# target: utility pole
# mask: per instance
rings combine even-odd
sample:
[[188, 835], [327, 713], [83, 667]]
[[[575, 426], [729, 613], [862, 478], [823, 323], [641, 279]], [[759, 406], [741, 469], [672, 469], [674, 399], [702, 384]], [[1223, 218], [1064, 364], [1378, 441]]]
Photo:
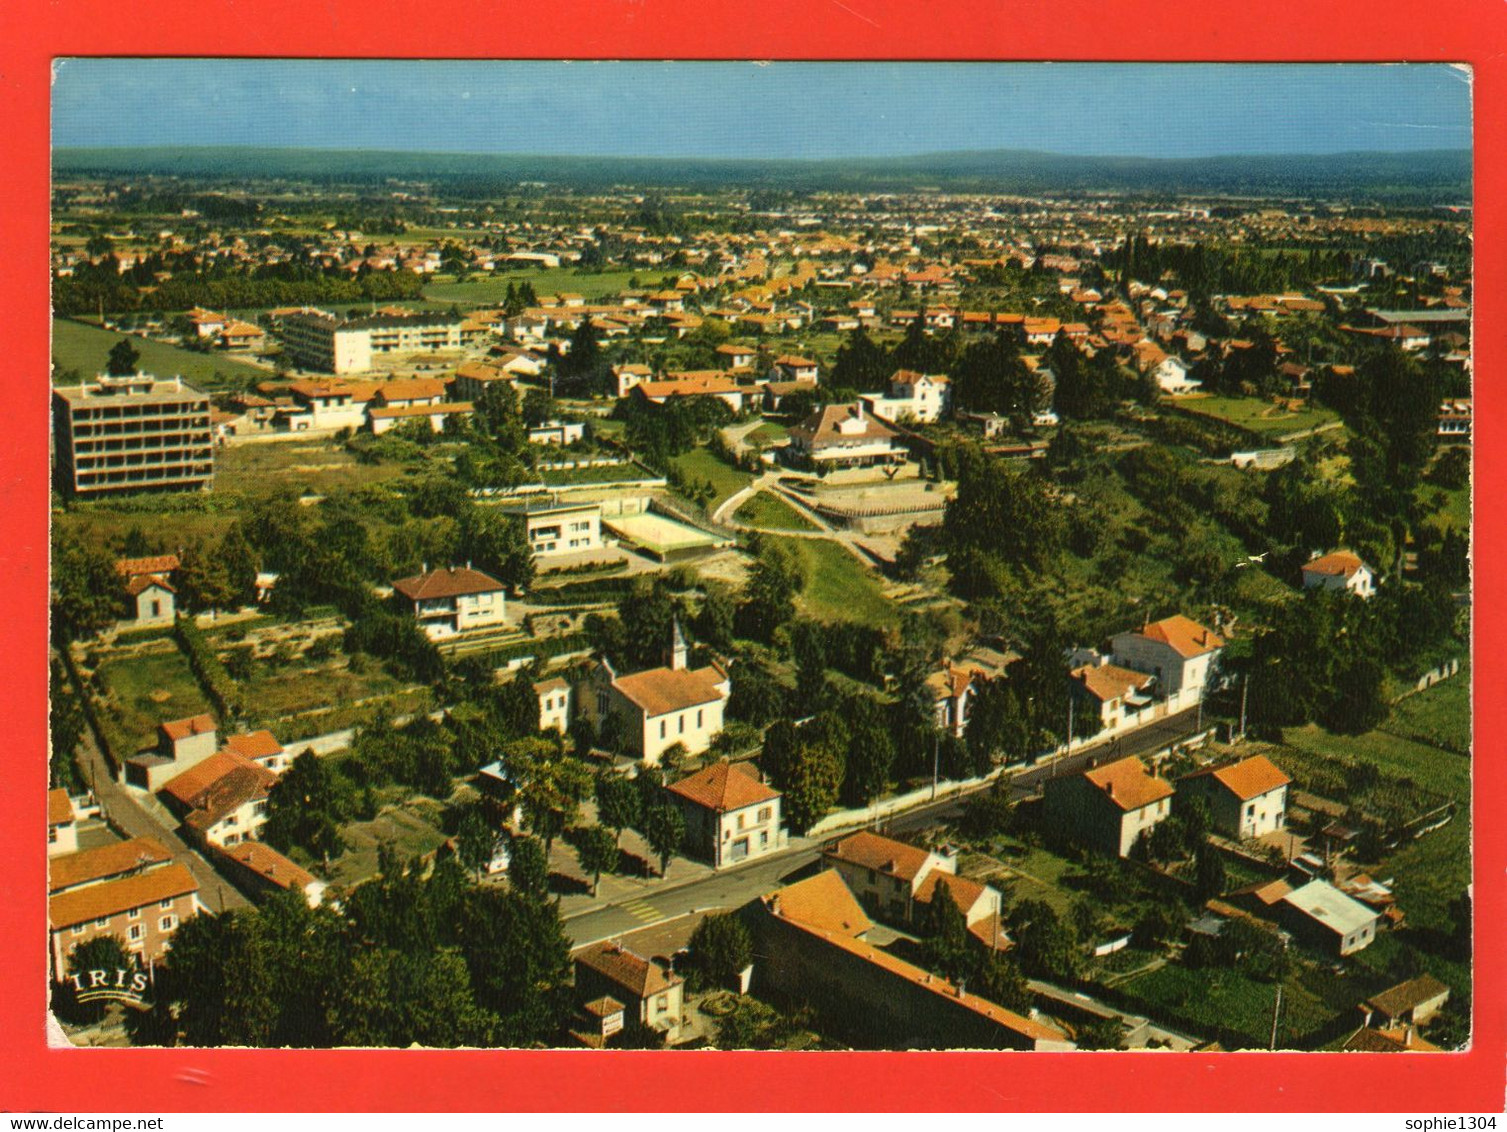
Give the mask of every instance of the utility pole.
[[1269, 1050], [1274, 1051], [1276, 1048], [1278, 1024], [1282, 1000], [1282, 983], [1279, 978], [1277, 983], [1271, 1034], [1269, 1045]]
[[1242, 684], [1242, 690], [1240, 716], [1240, 737], [1243, 742], [1245, 736], [1247, 719], [1247, 703], [1249, 674], [1248, 672], [1244, 674]]
[[939, 758], [939, 733], [934, 730], [934, 746], [933, 775], [931, 795], [931, 800], [935, 801], [937, 796], [938, 784]]

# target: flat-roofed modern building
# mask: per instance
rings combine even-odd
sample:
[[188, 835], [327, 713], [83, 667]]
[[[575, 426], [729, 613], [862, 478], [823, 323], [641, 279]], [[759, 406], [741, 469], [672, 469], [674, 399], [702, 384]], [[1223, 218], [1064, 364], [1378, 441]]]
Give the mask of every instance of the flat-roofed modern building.
[[534, 499], [505, 507], [506, 513], [523, 521], [532, 554], [537, 558], [601, 549], [601, 502], [564, 503], [554, 499]]
[[126, 377], [100, 375], [94, 383], [53, 388], [54, 453], [58, 487], [71, 495], [85, 496], [134, 491], [200, 490], [210, 488], [213, 478], [213, 441], [209, 397], [177, 377], [162, 379], [140, 372]]
[[357, 373], [371, 371], [375, 357], [387, 354], [462, 349], [462, 317], [446, 313], [389, 311], [343, 319], [322, 310], [305, 309], [282, 316], [278, 328], [286, 351], [296, 363], [307, 370], [336, 374]]

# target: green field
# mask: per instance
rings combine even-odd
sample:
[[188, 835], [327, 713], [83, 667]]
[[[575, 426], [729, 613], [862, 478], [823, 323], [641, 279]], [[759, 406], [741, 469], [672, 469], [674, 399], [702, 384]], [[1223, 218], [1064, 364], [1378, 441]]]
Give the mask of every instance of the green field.
[[766, 420], [744, 437], [748, 443], [754, 445], [769, 445], [785, 441], [788, 437], [788, 429], [783, 425], [777, 422]]
[[750, 483], [753, 478], [749, 473], [733, 468], [719, 460], [704, 448], [697, 448], [673, 458], [672, 462], [689, 481], [710, 481], [715, 493], [707, 509], [712, 511], [727, 499]]
[[1234, 397], [1211, 395], [1180, 399], [1176, 403], [1179, 408], [1190, 413], [1211, 417], [1266, 436], [1278, 436], [1319, 427], [1339, 419], [1336, 413], [1323, 408], [1311, 407], [1295, 412], [1290, 412], [1260, 398]]
[[[1170, 962], [1156, 970], [1136, 976], [1119, 986], [1120, 991], [1132, 995], [1151, 1017], [1207, 1032], [1221, 1026], [1242, 1035], [1244, 1047], [1266, 1049], [1270, 1040], [1276, 988], [1274, 983], [1262, 982], [1233, 969], [1192, 969]], [[1292, 1048], [1297, 1038], [1321, 1026], [1344, 1010], [1353, 1010], [1355, 999], [1351, 998], [1341, 1006], [1326, 1002], [1321, 996], [1318, 979], [1307, 978], [1299, 970], [1285, 979], [1277, 1048]]]
[[330, 441], [307, 440], [234, 445], [216, 451], [215, 491], [222, 493], [249, 496], [264, 496], [292, 488], [303, 494], [326, 495], [341, 489], [368, 486], [402, 477], [403, 467], [390, 463], [363, 463], [341, 445]]
[[485, 306], [501, 303], [510, 283], [515, 287], [527, 280], [538, 297], [564, 292], [580, 294], [588, 301], [595, 301], [606, 296], [614, 296], [629, 286], [630, 280], [637, 276], [642, 286], [656, 288], [663, 273], [622, 271], [613, 271], [596, 274], [579, 274], [574, 268], [528, 269], [503, 273], [483, 279], [471, 279], [464, 282], [438, 281], [425, 287], [424, 294], [429, 301], [466, 305]]
[[205, 391], [223, 388], [238, 382], [270, 380], [273, 375], [271, 370], [254, 366], [222, 354], [202, 354], [138, 337], [110, 332], [69, 319], [55, 318], [53, 324], [52, 357], [60, 368], [78, 370], [86, 380], [103, 371], [109, 351], [122, 338], [128, 338], [141, 355], [138, 365], [141, 370], [159, 377], [180, 375]]
[[347, 823], [339, 830], [346, 849], [332, 864], [329, 875], [331, 882], [346, 887], [351, 887], [376, 875], [378, 863], [378, 846], [383, 842], [390, 842], [404, 860], [432, 853], [447, 840], [440, 826], [441, 816], [439, 803], [423, 798], [413, 798], [399, 805], [384, 807], [372, 821]]
[[540, 471], [539, 476], [543, 483], [550, 486], [566, 486], [637, 481], [657, 478], [654, 473], [634, 463], [565, 469], [547, 469]]
[[110, 691], [111, 697], [101, 714], [116, 757], [124, 758], [156, 744], [156, 729], [161, 723], [210, 711], [209, 703], [194, 677], [184, 656], [174, 643], [166, 642], [164, 647], [132, 656], [108, 660], [100, 665], [97, 677]]
[[779, 530], [814, 531], [820, 528], [779, 497], [769, 492], [760, 491], [755, 493], [734, 512], [734, 518], [746, 525], [762, 529]]
[[806, 582], [798, 602], [806, 614], [819, 620], [834, 621], [853, 621], [868, 625], [887, 626], [899, 623], [898, 608], [886, 597], [876, 576], [843, 547], [829, 540], [782, 538], [778, 539], [797, 553], [805, 566]]
[[1471, 741], [1470, 665], [1466, 661], [1458, 674], [1422, 692], [1412, 694], [1394, 705], [1390, 718], [1378, 729], [1395, 736], [1462, 754], [1469, 754]]

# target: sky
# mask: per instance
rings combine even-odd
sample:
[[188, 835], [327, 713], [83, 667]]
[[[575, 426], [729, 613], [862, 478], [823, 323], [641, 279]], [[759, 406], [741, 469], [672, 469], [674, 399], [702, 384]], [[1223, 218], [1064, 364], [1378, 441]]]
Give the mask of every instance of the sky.
[[53, 127], [55, 146], [254, 146], [599, 156], [656, 156], [770, 159], [881, 156], [1001, 148], [1100, 156], [1195, 157], [1212, 155], [1469, 148], [1470, 78], [1445, 64], [1214, 64], [525, 62], [154, 59], [67, 59], [55, 64]]

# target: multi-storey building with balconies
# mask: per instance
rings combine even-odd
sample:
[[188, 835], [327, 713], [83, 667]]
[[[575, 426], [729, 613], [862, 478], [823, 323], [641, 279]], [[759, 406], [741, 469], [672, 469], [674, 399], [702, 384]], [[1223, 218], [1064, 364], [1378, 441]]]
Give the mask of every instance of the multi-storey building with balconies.
[[211, 487], [213, 476], [213, 444], [209, 397], [178, 378], [160, 379], [140, 372], [129, 376], [100, 376], [95, 382], [53, 389], [54, 456], [59, 489], [80, 497], [130, 491], [198, 490]]

